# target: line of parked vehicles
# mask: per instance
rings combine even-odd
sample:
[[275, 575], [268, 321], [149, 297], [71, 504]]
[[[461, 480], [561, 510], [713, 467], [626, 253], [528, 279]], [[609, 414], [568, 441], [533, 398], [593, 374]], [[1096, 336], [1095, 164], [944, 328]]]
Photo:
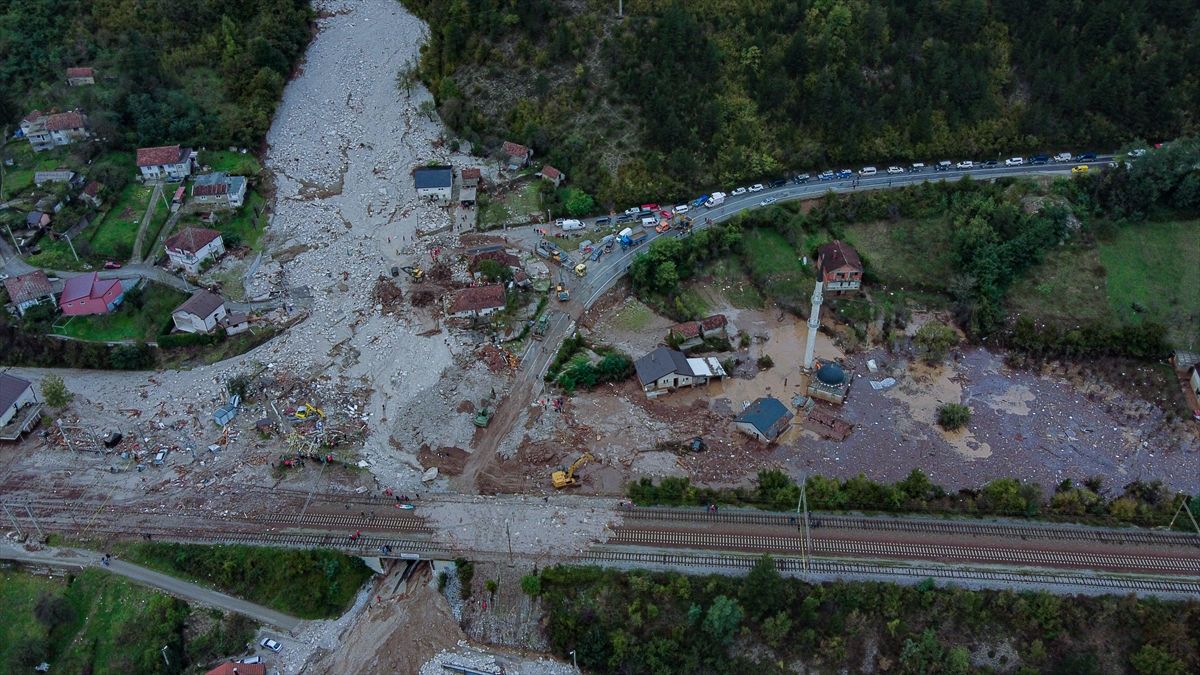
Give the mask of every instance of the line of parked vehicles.
[[[724, 204], [727, 198], [738, 197], [784, 186], [789, 182], [798, 186], [812, 181], [833, 181], [873, 177], [884, 173], [892, 175], [933, 171], [972, 170], [1000, 168], [1001, 160], [964, 160], [956, 162], [943, 160], [935, 163], [913, 163], [907, 166], [893, 165], [881, 170], [873, 166], [864, 167], [856, 172], [850, 169], [826, 170], [814, 176], [807, 173], [731, 189], [729, 193], [717, 192], [702, 195], [693, 200], [672, 207], [649, 203], [629, 208], [615, 217], [600, 217], [595, 222], [596, 227], [639, 222], [647, 229], [661, 229], [663, 220], [701, 208], [713, 209]], [[1075, 174], [1087, 173], [1089, 169], [1087, 162], [1095, 162], [1097, 153], [1087, 152], [1075, 154], [1063, 152], [1053, 155], [1016, 156], [1003, 160], [1003, 166], [1009, 168], [1029, 165], [1034, 166], [1052, 164], [1077, 163], [1071, 170]], [[564, 231], [581, 230], [587, 225], [578, 219], [560, 219], [554, 223]], [[1144, 156], [1147, 150], [1139, 148], [1128, 152], [1131, 158]], [[758, 205], [767, 206], [779, 200], [774, 196], [762, 200]]]

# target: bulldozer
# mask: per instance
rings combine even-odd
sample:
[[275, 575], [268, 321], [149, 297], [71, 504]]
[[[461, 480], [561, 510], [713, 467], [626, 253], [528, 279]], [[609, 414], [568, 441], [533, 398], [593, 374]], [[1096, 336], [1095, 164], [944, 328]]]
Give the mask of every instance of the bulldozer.
[[579, 485], [580, 481], [575, 476], [575, 472], [584, 464], [595, 459], [591, 453], [586, 451], [565, 471], [560, 470], [552, 473], [552, 484], [554, 488], [559, 489], [566, 487]]
[[424, 277], [424, 270], [418, 266], [403, 266], [402, 270], [410, 276], [416, 282], [422, 281]]
[[565, 302], [570, 300], [570, 294], [566, 287], [561, 274], [560, 273], [560, 278], [556, 288], [557, 297], [559, 301]]

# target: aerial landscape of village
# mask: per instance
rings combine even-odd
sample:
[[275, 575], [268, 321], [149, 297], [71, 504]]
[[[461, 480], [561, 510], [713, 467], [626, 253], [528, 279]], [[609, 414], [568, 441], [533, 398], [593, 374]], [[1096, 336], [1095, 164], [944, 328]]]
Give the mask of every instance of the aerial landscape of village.
[[18, 0], [0, 14], [0, 612], [0, 673], [153, 673], [1183, 673], [1200, 671], [1200, 81], [1200, 8], [1191, 3], [900, 2], [893, 0], [626, 0], [199, 0], [191, 5], [117, 0]]

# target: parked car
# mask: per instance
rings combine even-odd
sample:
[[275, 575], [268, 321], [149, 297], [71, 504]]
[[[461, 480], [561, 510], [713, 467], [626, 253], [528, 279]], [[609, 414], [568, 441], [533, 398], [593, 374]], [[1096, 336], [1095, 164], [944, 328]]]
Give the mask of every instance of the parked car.
[[102, 267], [109, 270], [118, 269], [122, 268], [122, 264], [114, 261], [106, 261]]
[[853, 170], [847, 169], [842, 169], [837, 174], [838, 179], [846, 179], [851, 178], [854, 174]]
[[670, 218], [673, 214], [670, 209], [661, 209], [658, 213], [659, 216], [663, 218]]
[[600, 226], [609, 225], [613, 220], [609, 217], [606, 216], [598, 218], [595, 222], [595, 226], [599, 227]]
[[764, 199], [759, 202], [759, 206], [762, 207], [768, 206], [778, 201], [777, 197], [769, 197]]
[[1074, 166], [1071, 171], [1074, 174], [1081, 174], [1088, 173], [1089, 169], [1088, 165], [1084, 164]]
[[764, 185], [760, 183], [761, 184], [755, 184], [749, 187], [748, 191], [752, 193], [761, 191], [764, 189]]
[[798, 184], [803, 184], [808, 182], [812, 177], [807, 173], [797, 175], [792, 179], [793, 183]]
[[888, 174], [899, 174], [904, 173], [904, 169], [900, 167], [896, 166], [890, 166], [886, 169]]
[[641, 205], [641, 210], [654, 212], [660, 210], [660, 205], [653, 203], [645, 204]]
[[627, 212], [617, 217], [615, 222], [618, 224], [632, 221], [635, 218], [636, 212], [634, 213], [629, 213]]
[[926, 165], [923, 163], [913, 163], [910, 168], [910, 172], [911, 171], [915, 173], [921, 173], [926, 169]]
[[833, 171], [826, 171], [819, 174], [818, 179], [823, 181], [832, 180], [836, 177]]
[[787, 181], [783, 177], [778, 179], [772, 180], [768, 183], [768, 187], [772, 188], [776, 188], [781, 187], [785, 185]]
[[748, 192], [748, 189], [745, 187], [739, 187], [732, 190], [730, 194], [733, 196], [739, 196]]
[[858, 172], [860, 176], [872, 176], [877, 174], [877, 169], [873, 166], [869, 166], [863, 168]]
[[1038, 155], [1030, 158], [1029, 165], [1044, 165], [1049, 164], [1050, 158], [1044, 155]]
[[974, 168], [974, 162], [970, 160], [964, 160], [959, 162], [955, 166], [959, 169], [970, 169]]
[[687, 204], [682, 204], [674, 207], [673, 209], [675, 214], [685, 213], [690, 210], [690, 206]]
[[954, 167], [950, 161], [943, 160], [938, 163], [935, 168], [938, 171], [945, 171], [949, 170]]
[[1053, 155], [1053, 161], [1060, 163], [1070, 162], [1072, 158], [1072, 153], [1068, 152], [1064, 152]]
[[260, 643], [263, 647], [272, 651], [273, 652], [279, 652], [283, 646], [278, 642], [269, 638], [264, 638]]
[[624, 211], [624, 214], [632, 216], [637, 214], [641, 209], [638, 207], [630, 207]]
[[1077, 162], [1092, 161], [1097, 159], [1096, 153], [1090, 152], [1086, 152], [1075, 156], [1073, 161]]
[[1013, 167], [1020, 166], [1024, 165], [1024, 157], [1012, 157], [1005, 160], [1005, 166], [1009, 167]]
[[236, 663], [250, 665], [263, 663], [262, 657], [256, 655], [237, 660]]
[[988, 160], [981, 163], [982, 168], [994, 168], [999, 166], [998, 160]]
[[1129, 151], [1129, 156], [1136, 158], [1142, 157], [1146, 154], [1147, 150], [1143, 148], [1136, 148]]

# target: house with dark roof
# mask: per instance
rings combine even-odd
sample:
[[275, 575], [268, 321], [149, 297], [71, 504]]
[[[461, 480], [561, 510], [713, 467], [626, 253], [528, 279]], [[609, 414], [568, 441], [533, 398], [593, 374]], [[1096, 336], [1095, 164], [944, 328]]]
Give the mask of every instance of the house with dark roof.
[[239, 176], [230, 176], [222, 171], [196, 176], [192, 186], [192, 202], [212, 209], [234, 209], [239, 208], [243, 205], [247, 189], [247, 182], [245, 177]]
[[30, 143], [33, 150], [38, 152], [84, 140], [90, 136], [87, 116], [78, 110], [59, 113], [46, 113], [36, 110], [23, 118], [20, 124], [21, 130]]
[[193, 167], [193, 151], [189, 148], [183, 148], [178, 145], [144, 148], [138, 148], [136, 155], [136, 164], [144, 180], [181, 180], [190, 175]]
[[559, 187], [561, 183], [566, 179], [565, 175], [561, 171], [550, 165], [544, 165], [538, 175], [542, 178], [552, 183], [555, 187]]
[[824, 283], [823, 291], [827, 294], [853, 293], [860, 290], [864, 268], [859, 256], [853, 247], [839, 239], [818, 248], [817, 265], [820, 280]]
[[228, 314], [222, 297], [206, 290], [199, 290], [190, 297], [172, 312], [172, 320], [177, 330], [190, 333], [208, 333], [215, 329], [218, 325]]
[[39, 270], [31, 272], [4, 280], [4, 284], [10, 300], [22, 317], [29, 308], [47, 301], [52, 305], [54, 301], [54, 292], [45, 271]]
[[225, 249], [221, 233], [213, 229], [187, 227], [168, 238], [165, 242], [166, 251], [170, 264], [177, 268], [183, 269], [192, 274], [197, 274], [206, 259], [218, 257], [224, 253]]
[[688, 387], [705, 384], [714, 379], [724, 378], [726, 374], [717, 358], [689, 358], [680, 351], [661, 346], [635, 361], [635, 370], [644, 392], [651, 398], [681, 387]]
[[452, 199], [453, 181], [453, 169], [449, 166], [427, 166], [413, 169], [414, 182], [418, 198], [444, 203], [448, 203]]
[[746, 408], [734, 420], [734, 426], [739, 430], [763, 442], [770, 443], [775, 441], [789, 426], [794, 416], [781, 401], [772, 397], [763, 397], [757, 399]]
[[94, 180], [88, 182], [81, 191], [80, 198], [96, 208], [100, 208], [102, 201], [99, 195], [103, 189], [104, 185]]
[[503, 309], [507, 303], [503, 285], [494, 284], [463, 289], [449, 296], [445, 311], [446, 318], [483, 318]]
[[95, 73], [93, 68], [89, 67], [72, 67], [66, 69], [66, 76], [68, 85], [72, 87], [91, 85], [95, 85]]
[[25, 223], [26, 229], [39, 229], [47, 227], [51, 221], [51, 214], [38, 210], [27, 213]]
[[528, 166], [533, 156], [533, 151], [529, 148], [523, 145], [509, 141], [504, 141], [501, 148], [501, 154], [503, 155], [506, 168], [510, 170], [518, 170]]
[[30, 381], [5, 373], [0, 373], [0, 440], [17, 440], [25, 432], [35, 426], [40, 417], [42, 405], [38, 400]]
[[123, 299], [123, 288], [120, 279], [100, 279], [97, 272], [70, 277], [65, 283], [59, 298], [59, 307], [64, 315], [71, 316], [106, 314], [115, 309]]

